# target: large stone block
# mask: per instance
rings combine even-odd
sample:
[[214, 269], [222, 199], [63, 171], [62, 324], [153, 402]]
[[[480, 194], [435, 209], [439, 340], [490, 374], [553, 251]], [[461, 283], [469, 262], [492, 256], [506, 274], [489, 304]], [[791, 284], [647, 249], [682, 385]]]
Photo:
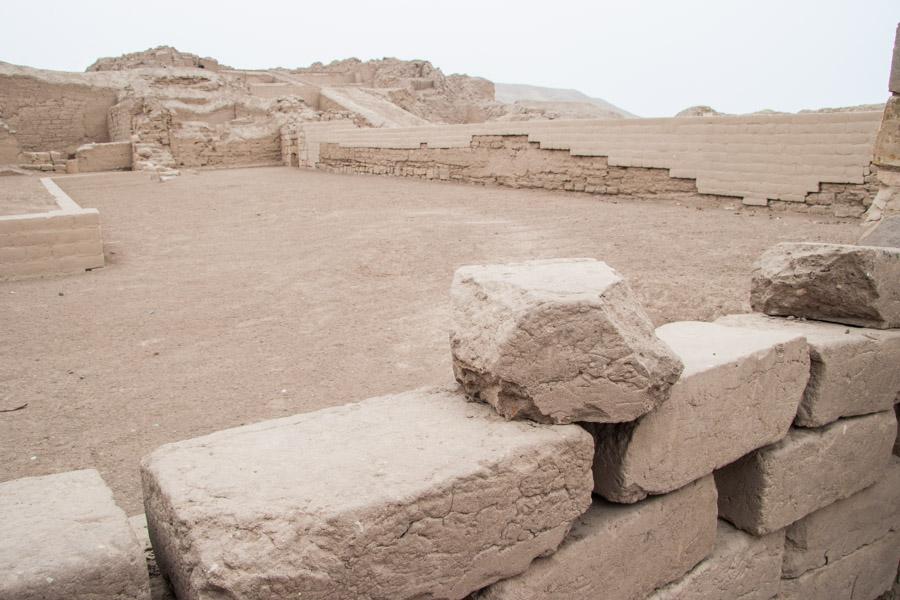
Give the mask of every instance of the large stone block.
[[839, 560], [826, 566], [810, 571], [797, 578], [783, 580], [778, 600], [874, 600], [891, 588], [897, 575], [897, 566], [900, 559], [900, 532], [893, 532]]
[[782, 528], [817, 510], [866, 488], [881, 478], [889, 462], [897, 428], [897, 422], [891, 410], [871, 415], [842, 419], [825, 427], [816, 429], [793, 429], [778, 443], [759, 449], [715, 473], [719, 494], [719, 515], [738, 527], [753, 534], [762, 535]]
[[751, 304], [754, 310], [776, 316], [793, 316], [881, 329], [900, 326], [900, 249], [891, 248], [815, 243], [781, 243], [766, 251], [759, 260], [753, 275], [751, 289]]
[[531, 261], [527, 263], [462, 267], [456, 272], [452, 286], [453, 318], [451, 341], [456, 376], [469, 394], [487, 402], [507, 418], [523, 417], [543, 422], [568, 423], [577, 421], [620, 422], [633, 420], [664, 403], [683, 366], [677, 358], [654, 334], [653, 326], [623, 278], [605, 263], [589, 259]]
[[809, 381], [795, 419], [795, 425], [806, 427], [819, 427], [841, 418], [889, 410], [896, 401], [900, 390], [900, 331], [857, 328], [837, 324], [787, 319], [754, 313], [723, 317], [715, 322], [725, 325], [791, 332], [805, 336], [809, 345], [811, 363]]
[[728, 599], [753, 600], [772, 600], [780, 590], [784, 532], [779, 531], [760, 537], [747, 534], [720, 520], [718, 524], [715, 546], [712, 554], [681, 579], [656, 591], [646, 600], [719, 600]]
[[876, 138], [873, 153], [873, 161], [876, 165], [896, 168], [900, 166], [900, 95], [894, 95], [888, 99], [884, 110], [882, 122]]
[[676, 322], [656, 329], [657, 336], [671, 348], [684, 364], [684, 370], [666, 402], [654, 411], [631, 423], [593, 426], [597, 453], [594, 465], [595, 491], [615, 502], [635, 502], [651, 494], [666, 493], [708, 474], [756, 449], [778, 441], [785, 436], [797, 411], [809, 373], [809, 354], [805, 340], [799, 332], [751, 329], [697, 322]]
[[492, 582], [524, 571], [534, 558], [555, 551], [575, 518], [590, 506], [592, 437], [578, 426], [551, 427], [504, 420], [485, 405], [466, 402], [462, 393], [437, 389], [411, 392], [219, 432], [208, 436], [163, 446], [143, 461], [142, 472], [149, 529], [159, 566], [169, 577], [180, 600], [219, 598], [388, 599], [459, 598]]
[[126, 515], [114, 502], [112, 494], [96, 470], [82, 470], [40, 477], [31, 477], [0, 483], [0, 597], [4, 600], [149, 600], [148, 575], [143, 553], [131, 530]]
[[595, 600], [599, 598], [613, 598], [617, 600], [641, 600], [654, 590], [681, 577], [712, 552], [716, 534], [716, 488], [710, 476], [669, 494], [655, 497], [634, 505], [619, 505], [597, 500], [588, 512], [579, 518], [566, 540], [555, 554], [535, 561], [524, 574], [498, 582], [476, 596], [482, 600]]
[[784, 577], [795, 578], [810, 570], [830, 564], [863, 546], [879, 539], [891, 531], [900, 531], [900, 458], [895, 457], [882, 478], [873, 485], [847, 498], [836, 502], [805, 517], [786, 528], [787, 538], [784, 559]]

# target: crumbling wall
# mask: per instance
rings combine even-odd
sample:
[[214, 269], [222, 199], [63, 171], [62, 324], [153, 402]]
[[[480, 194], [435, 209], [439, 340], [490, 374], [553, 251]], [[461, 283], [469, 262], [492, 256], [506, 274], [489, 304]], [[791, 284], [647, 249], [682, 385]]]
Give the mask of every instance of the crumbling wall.
[[170, 148], [177, 165], [187, 167], [217, 167], [266, 164], [277, 164], [281, 162], [282, 154], [280, 135], [278, 131], [262, 132], [253, 136], [242, 136], [217, 131], [212, 128], [202, 128], [194, 127], [189, 131], [176, 129], [170, 137]]
[[452, 148], [388, 149], [345, 147], [335, 144], [321, 144], [318, 167], [335, 172], [401, 176], [523, 188], [576, 191], [601, 194], [632, 194], [697, 193], [693, 180], [671, 178], [666, 169], [620, 167], [610, 166], [606, 157], [573, 156], [568, 151], [540, 149], [539, 144], [528, 142], [527, 136], [474, 136], [470, 148]]
[[0, 75], [0, 117], [14, 134], [21, 149], [27, 151], [41, 151], [56, 150], [70, 153], [83, 143], [111, 141], [107, 118], [109, 109], [117, 102], [115, 89], [64, 83], [57, 83], [24, 76]]

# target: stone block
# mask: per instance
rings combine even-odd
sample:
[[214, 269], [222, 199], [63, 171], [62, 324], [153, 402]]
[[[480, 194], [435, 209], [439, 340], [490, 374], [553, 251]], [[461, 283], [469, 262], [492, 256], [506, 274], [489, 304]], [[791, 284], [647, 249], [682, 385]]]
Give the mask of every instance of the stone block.
[[96, 470], [82, 470], [40, 477], [31, 477], [0, 483], [0, 597], [4, 600], [149, 600], [148, 574], [142, 551], [130, 528], [126, 515], [114, 502], [112, 494]]
[[890, 410], [870, 415], [843, 419], [819, 429], [792, 429], [783, 440], [753, 452], [715, 473], [719, 494], [719, 515], [738, 527], [756, 535], [762, 535], [783, 528], [811, 513], [836, 501], [850, 496], [876, 482], [881, 478], [889, 462], [897, 430], [897, 420]]
[[133, 159], [132, 142], [126, 142], [94, 143], [82, 145], [76, 150], [77, 172], [81, 173], [117, 170], [131, 170]]
[[893, 532], [839, 560], [826, 566], [806, 572], [796, 579], [783, 579], [778, 600], [874, 600], [891, 588], [897, 576], [897, 566], [900, 559], [900, 532]]
[[895, 457], [882, 478], [873, 485], [851, 496], [810, 514], [787, 528], [783, 571], [786, 578], [795, 578], [810, 570], [830, 564], [883, 537], [891, 531], [900, 531], [900, 458]]
[[900, 327], [900, 249], [819, 243], [781, 243], [765, 252], [756, 265], [751, 284], [751, 304], [754, 310], [775, 316], [792, 316], [880, 329]]
[[670, 347], [684, 364], [684, 369], [668, 400], [654, 411], [631, 423], [594, 425], [596, 456], [594, 465], [595, 491], [615, 502], [635, 502], [651, 494], [666, 493], [708, 474], [756, 449], [773, 443], [784, 437], [793, 421], [809, 375], [809, 354], [805, 340], [800, 332], [751, 329], [697, 322], [676, 322], [656, 329], [657, 336]]
[[712, 552], [716, 535], [716, 490], [712, 477], [706, 477], [677, 491], [632, 505], [619, 505], [596, 500], [589, 511], [577, 520], [566, 540], [555, 554], [536, 560], [527, 571], [520, 575], [497, 583], [477, 595], [478, 600], [593, 600], [599, 598], [614, 598], [618, 600], [641, 600], [654, 590], [681, 577]]
[[208, 436], [163, 446], [144, 460], [142, 467], [146, 513], [158, 564], [169, 577], [180, 600], [220, 597], [250, 598], [359, 599], [460, 598], [492, 582], [524, 571], [534, 558], [555, 551], [575, 519], [591, 505], [593, 439], [579, 426], [552, 427], [504, 420], [485, 405], [467, 402], [460, 392], [437, 389], [405, 393], [219, 432]]
[[451, 292], [453, 308], [451, 343], [456, 377], [469, 394], [492, 405], [502, 416], [554, 423], [631, 421], [664, 403], [683, 366], [673, 352], [655, 336], [651, 322], [622, 277], [605, 263], [589, 259], [560, 259], [501, 265], [465, 266], [456, 271]]
[[730, 599], [751, 600], [772, 600], [780, 590], [784, 532], [780, 531], [759, 537], [745, 533], [720, 520], [718, 524], [715, 546], [712, 554], [681, 579], [658, 590], [646, 600], [719, 600]]
[[900, 167], [900, 95], [894, 95], [888, 99], [883, 114], [882, 122], [875, 141], [872, 162], [878, 166], [895, 168]]
[[773, 317], [754, 313], [726, 316], [715, 321], [724, 325], [793, 332], [806, 336], [810, 353], [810, 377], [795, 419], [795, 425], [806, 427], [819, 427], [841, 418], [889, 410], [896, 401], [900, 388], [900, 331], [849, 327], [844, 325]]

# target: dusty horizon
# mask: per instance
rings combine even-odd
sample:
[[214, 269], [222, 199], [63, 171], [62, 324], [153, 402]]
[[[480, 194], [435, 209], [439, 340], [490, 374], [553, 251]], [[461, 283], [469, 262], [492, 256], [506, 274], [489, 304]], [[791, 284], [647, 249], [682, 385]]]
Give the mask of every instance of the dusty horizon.
[[46, 69], [81, 72], [96, 59], [168, 45], [240, 68], [296, 67], [354, 57], [364, 60], [386, 57], [427, 60], [447, 73], [463, 73], [499, 82], [576, 90], [610, 102], [642, 117], [670, 116], [689, 106], [707, 105], [726, 113], [748, 113], [769, 108], [783, 112], [884, 102], [894, 29], [900, 17], [900, 7], [886, 1], [874, 0], [863, 4], [844, 1], [792, 3], [786, 6], [770, 1], [710, 5], [698, 2], [673, 6], [652, 0], [636, 6], [572, 2], [557, 3], [552, 13], [536, 4], [521, 3], [514, 12], [500, 6], [464, 2], [453, 9], [424, 11], [405, 0], [371, 6], [352, 2], [338, 16], [323, 6], [286, 7], [257, 2], [258, 11], [230, 11], [203, 1], [186, 6], [163, 0], [155, 11], [124, 14], [103, 0], [75, 6], [58, 3], [6, 7], [8, 22], [17, 24], [0, 41], [0, 61]]

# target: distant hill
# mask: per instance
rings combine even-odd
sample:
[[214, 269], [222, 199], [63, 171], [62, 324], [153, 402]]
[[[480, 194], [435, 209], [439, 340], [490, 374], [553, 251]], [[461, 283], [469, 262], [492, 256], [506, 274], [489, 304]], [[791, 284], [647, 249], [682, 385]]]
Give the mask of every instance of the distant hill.
[[587, 103], [592, 104], [607, 112], [614, 113], [626, 118], [633, 118], [637, 116], [601, 98], [593, 98], [575, 89], [566, 89], [535, 86], [525, 84], [495, 83], [495, 99], [500, 102], [508, 103], [523, 102], [570, 103]]

